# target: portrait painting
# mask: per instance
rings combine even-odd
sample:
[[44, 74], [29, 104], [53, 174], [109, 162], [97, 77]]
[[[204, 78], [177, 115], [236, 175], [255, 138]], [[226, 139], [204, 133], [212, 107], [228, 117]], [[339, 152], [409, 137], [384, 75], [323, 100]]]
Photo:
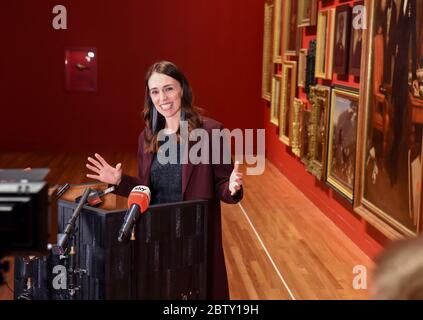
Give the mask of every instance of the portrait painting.
[[378, 0], [365, 2], [370, 14], [370, 27], [366, 35], [366, 67], [362, 75], [366, 80], [362, 82], [361, 88], [365, 98], [361, 104], [359, 114], [363, 130], [359, 129], [358, 146], [364, 150], [357, 150], [361, 155], [357, 167], [360, 171], [356, 189], [361, 191], [355, 205], [355, 210], [391, 238], [416, 235], [420, 232], [422, 225], [421, 189], [422, 165], [423, 94], [420, 89], [423, 80], [421, 76], [422, 58], [421, 42], [423, 30], [423, 0]]
[[317, 14], [317, 0], [298, 0], [298, 27], [316, 26]]
[[282, 74], [281, 99], [281, 105], [279, 121], [279, 137], [281, 141], [285, 144], [289, 146], [292, 130], [293, 104], [296, 93], [297, 84], [296, 86], [297, 63], [294, 61], [285, 61], [283, 65]]
[[348, 72], [348, 63], [350, 39], [351, 23], [351, 9], [349, 5], [344, 5], [336, 8], [335, 25], [335, 36], [333, 62], [333, 71], [339, 75], [346, 75]]
[[348, 90], [343, 88], [335, 87], [332, 91], [331, 105], [329, 115], [328, 161], [327, 162], [327, 180], [328, 184], [350, 201], [352, 202], [353, 198], [354, 178], [355, 174], [356, 154], [357, 132], [357, 122], [359, 99], [358, 92]]
[[[361, 58], [363, 43], [363, 33], [364, 31], [361, 24], [356, 26], [351, 22], [350, 50], [349, 61], [349, 73], [354, 76], [359, 77], [361, 68]], [[352, 18], [352, 22], [360, 13], [358, 10], [357, 13], [353, 13]], [[364, 2], [356, 2], [355, 6], [364, 6]]]
[[274, 23], [273, 19], [274, 15], [274, 6], [273, 2], [265, 2], [264, 7], [264, 23], [263, 46], [263, 50], [262, 73], [262, 97], [264, 100], [271, 101], [271, 90], [273, 70], [272, 42], [273, 36], [273, 27]]
[[285, 5], [284, 18], [285, 23], [284, 34], [284, 54], [290, 56], [297, 56], [298, 52], [300, 40], [300, 34], [299, 30], [297, 26], [298, 16], [298, 0], [284, 0]]

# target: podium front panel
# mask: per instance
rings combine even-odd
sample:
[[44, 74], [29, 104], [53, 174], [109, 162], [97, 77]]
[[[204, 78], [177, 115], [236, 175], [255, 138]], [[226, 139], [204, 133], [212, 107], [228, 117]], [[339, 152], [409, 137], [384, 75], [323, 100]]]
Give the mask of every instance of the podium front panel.
[[[97, 208], [85, 206], [76, 222], [76, 267], [86, 270], [86, 274], [76, 280], [80, 288], [74, 297], [78, 299], [205, 299], [207, 290], [207, 212], [207, 201], [191, 201], [165, 205], [151, 206], [147, 212], [139, 217], [135, 231], [136, 239], [125, 244], [118, 243], [118, 233], [124, 219], [125, 211], [107, 211]], [[32, 299], [66, 299], [66, 290], [57, 290], [52, 287], [53, 271], [54, 266], [62, 264], [58, 256], [52, 254], [47, 257], [40, 257], [27, 266], [33, 283]], [[58, 214], [59, 232], [63, 232], [77, 204], [73, 202], [58, 200]], [[23, 271], [24, 267], [23, 259], [17, 258], [15, 272], [15, 298], [22, 294], [25, 287]]]

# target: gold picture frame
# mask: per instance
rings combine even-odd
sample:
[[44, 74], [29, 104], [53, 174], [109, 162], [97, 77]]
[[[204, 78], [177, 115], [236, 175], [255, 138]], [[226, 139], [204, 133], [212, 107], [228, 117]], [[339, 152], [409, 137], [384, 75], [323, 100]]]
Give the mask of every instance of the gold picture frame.
[[305, 88], [306, 84], [306, 77], [307, 65], [308, 49], [307, 49], [304, 48], [299, 50], [299, 54], [298, 71], [298, 87], [300, 87]]
[[[361, 60], [360, 91], [362, 98], [360, 102], [357, 143], [357, 156], [354, 207], [354, 211], [390, 239], [415, 236], [421, 232], [423, 226], [421, 200], [419, 206], [410, 211], [410, 170], [416, 170], [413, 174], [418, 178], [423, 176], [422, 164], [423, 156], [423, 140], [421, 127], [423, 123], [423, 95], [417, 97], [413, 88], [414, 80], [410, 85], [408, 78], [415, 79], [417, 70], [412, 70], [416, 63], [412, 54], [414, 50], [413, 46], [420, 47], [423, 36], [423, 1], [409, 1], [407, 11], [398, 10], [399, 17], [391, 14], [391, 19], [407, 19], [408, 23], [416, 23], [416, 26], [408, 25], [403, 28], [397, 24], [395, 28], [396, 37], [389, 37], [385, 24], [394, 25], [386, 16], [387, 6], [381, 6], [381, 2], [366, 0], [365, 5], [367, 13], [367, 28], [363, 34], [363, 59]], [[423, 50], [419, 49], [419, 59], [423, 59]], [[416, 160], [420, 162], [420, 166], [415, 166]], [[419, 195], [420, 199], [422, 194], [420, 185]], [[392, 46], [397, 49], [391, 51]], [[411, 63], [407, 63], [408, 58]]]
[[262, 98], [270, 102], [272, 93], [271, 92], [273, 68], [272, 44], [273, 36], [273, 30], [274, 22], [273, 24], [274, 10], [274, 5], [273, 1], [269, 1], [264, 3], [264, 23], [263, 46], [263, 53], [262, 76]]
[[299, 48], [300, 40], [300, 30], [297, 25], [298, 17], [298, 0], [284, 0], [284, 19], [283, 42], [284, 46], [283, 53], [286, 56], [297, 56]]
[[276, 63], [282, 63], [282, 50], [281, 35], [282, 29], [281, 31], [282, 25], [282, 0], [274, 0], [274, 18], [273, 23], [274, 21], [273, 28], [273, 62]]
[[334, 42], [335, 26], [335, 8], [319, 11], [318, 15], [317, 32], [316, 64], [315, 67], [315, 77], [318, 78], [330, 80], [332, 79], [333, 65], [333, 46]]
[[310, 100], [311, 104], [311, 116], [309, 128], [309, 157], [307, 166], [307, 170], [319, 180], [321, 181], [325, 180], [326, 174], [327, 148], [327, 138], [328, 118], [328, 114], [330, 102], [330, 97], [331, 87], [318, 85], [311, 88]]
[[302, 155], [301, 149], [301, 145], [302, 141], [301, 140], [301, 130], [303, 110], [305, 109], [305, 103], [301, 99], [295, 98], [294, 97], [292, 124], [292, 130], [291, 149], [293, 154], [299, 158], [301, 158], [301, 153]]
[[310, 128], [311, 110], [304, 108], [301, 115], [300, 120], [300, 131], [301, 145], [300, 149], [301, 153], [300, 157], [301, 161], [307, 168], [310, 157], [309, 145], [310, 137]]
[[317, 14], [317, 0], [298, 0], [299, 4], [298, 15], [298, 27], [316, 26]]
[[296, 95], [296, 73], [297, 63], [294, 61], [285, 61], [282, 66], [282, 74], [280, 114], [279, 115], [279, 137], [281, 141], [285, 144], [289, 146], [290, 144], [290, 139], [292, 132], [292, 114], [293, 102]]
[[343, 196], [351, 203], [353, 202], [356, 158], [357, 128], [357, 117], [359, 101], [359, 96], [358, 91], [340, 87], [336, 87], [332, 89], [331, 103], [329, 115], [327, 171], [327, 176], [326, 180], [328, 184]]
[[279, 127], [279, 112], [280, 108], [281, 86], [281, 75], [277, 74], [273, 76], [272, 81], [272, 96], [271, 103], [270, 118], [270, 122], [275, 125]]

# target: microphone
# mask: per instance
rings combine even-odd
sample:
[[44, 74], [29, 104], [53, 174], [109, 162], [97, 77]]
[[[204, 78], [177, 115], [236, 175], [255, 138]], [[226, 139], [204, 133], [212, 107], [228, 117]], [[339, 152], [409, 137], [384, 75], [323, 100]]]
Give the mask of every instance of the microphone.
[[149, 188], [145, 186], [136, 186], [131, 192], [128, 198], [128, 204], [129, 210], [125, 213], [124, 221], [119, 232], [118, 241], [121, 243], [126, 242], [130, 234], [132, 228], [136, 222], [140, 214], [145, 212], [148, 208], [150, 201], [151, 197], [151, 193]]
[[75, 209], [71, 217], [67, 223], [63, 234], [58, 234], [58, 244], [52, 247], [53, 253], [58, 255], [62, 255], [67, 250], [68, 246], [69, 239], [72, 235], [75, 230], [75, 223], [79, 216], [83, 208], [87, 201], [89, 195], [91, 191], [88, 187], [84, 192]]

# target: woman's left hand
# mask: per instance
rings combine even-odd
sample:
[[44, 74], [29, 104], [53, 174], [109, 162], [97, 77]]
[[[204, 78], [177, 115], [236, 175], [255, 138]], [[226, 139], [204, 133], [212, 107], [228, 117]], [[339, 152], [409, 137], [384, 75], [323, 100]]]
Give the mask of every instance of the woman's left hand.
[[231, 193], [231, 196], [234, 196], [239, 189], [240, 191], [242, 184], [243, 186], [243, 173], [240, 172], [239, 167], [239, 163], [237, 160], [235, 163], [233, 172], [231, 174], [229, 184], [229, 189]]

